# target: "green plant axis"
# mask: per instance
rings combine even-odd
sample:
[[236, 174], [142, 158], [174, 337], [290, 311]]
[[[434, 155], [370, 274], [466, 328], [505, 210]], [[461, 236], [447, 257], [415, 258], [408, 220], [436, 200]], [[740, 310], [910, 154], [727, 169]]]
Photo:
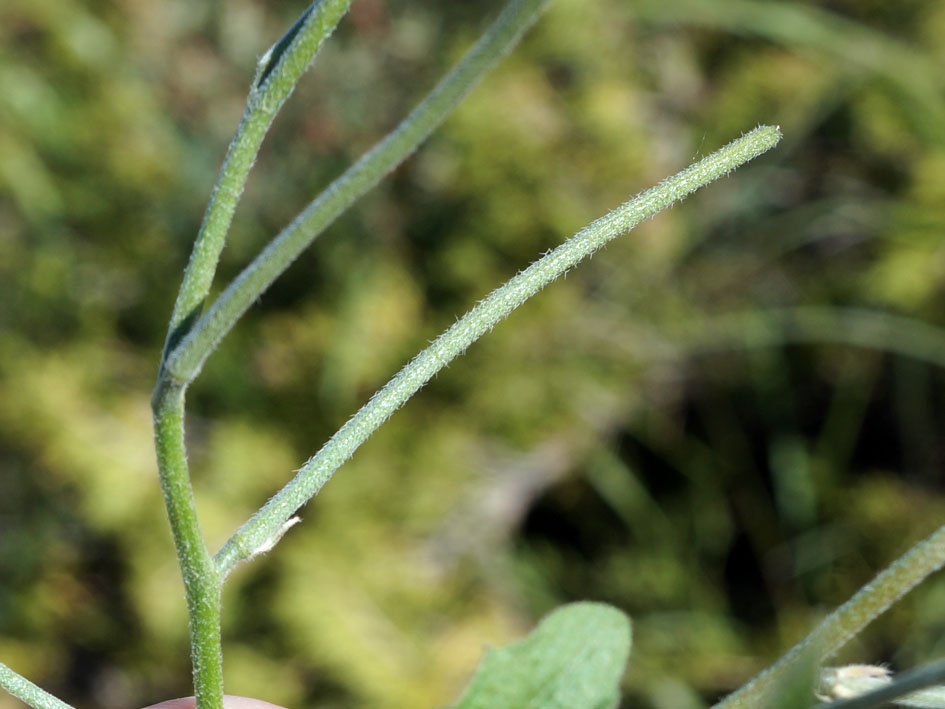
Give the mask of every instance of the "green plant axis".
[[[184, 434], [184, 406], [186, 386], [199, 371], [199, 364], [184, 378], [174, 364], [180, 360], [180, 340], [194, 323], [210, 287], [229, 226], [249, 171], [271, 121], [350, 4], [350, 0], [320, 0], [312, 4], [282, 38], [261, 58], [244, 115], [227, 155], [193, 251], [173, 313], [152, 404], [159, 472], [165, 503], [185, 587], [189, 622], [197, 709], [222, 709], [223, 693], [220, 600], [224, 574], [219, 574], [208, 552], [200, 528], [187, 464]], [[340, 212], [375, 183], [424, 139], [498, 60], [510, 49], [549, 0], [514, 0], [466, 58], [383, 144], [360, 160], [346, 176], [351, 177], [339, 201], [330, 203]], [[304, 237], [301, 246], [291, 228], [286, 232], [297, 240], [275, 241], [246, 271], [252, 273], [272, 273], [263, 286], [251, 278], [248, 285], [239, 279], [227, 290], [253, 301], [315, 235]], [[206, 317], [197, 323], [197, 342], [206, 348], [199, 359], [200, 365], [222, 336], [207, 335]], [[224, 333], [246, 309], [228, 310]], [[295, 224], [307, 224], [305, 211]], [[331, 188], [324, 193], [330, 197], [339, 193]], [[287, 256], [286, 247], [298, 250]], [[270, 535], [270, 545], [279, 537]], [[194, 342], [193, 331], [186, 341]]]
[[0, 662], [0, 686], [5, 690], [34, 709], [73, 709], [72, 707], [15, 672], [4, 664]]
[[287, 226], [227, 288], [209, 310], [196, 323], [187, 335], [167, 355], [165, 367], [168, 376], [180, 382], [190, 382], [196, 377], [207, 358], [240, 317], [317, 236], [353, 203], [373, 187], [388, 173], [411, 154], [445, 119], [459, 103], [518, 41], [522, 35], [535, 21], [550, 0], [513, 0], [461, 61], [401, 123], [397, 128], [363, 156], [327, 188]]
[[672, 177], [665, 180], [592, 223], [494, 291], [458, 321], [408, 364], [332, 437], [318, 453], [302, 466], [295, 477], [227, 541], [215, 557], [218, 570], [225, 574], [254, 551], [269, 544], [298, 509], [314, 495], [366, 439], [435, 374], [491, 328], [546, 285], [595, 252], [608, 242], [703, 186], [726, 174], [776, 145], [782, 135], [777, 127], [761, 126]]
[[166, 382], [158, 385], [153, 398], [155, 440], [162, 491], [184, 583], [190, 630], [195, 692], [197, 699], [197, 709], [221, 709], [223, 700], [223, 680], [221, 638], [221, 598], [222, 580], [216, 572], [200, 529], [187, 463], [184, 436], [184, 387]]
[[287, 33], [263, 57], [257, 70], [242, 118], [225, 157], [191, 255], [169, 325], [165, 353], [175, 345], [196, 319], [208, 294], [233, 216], [250, 172], [265, 136], [275, 117], [301, 77], [314, 60], [324, 41], [328, 38], [348, 9], [352, 0], [319, 0], [311, 5]]
[[760, 706], [770, 691], [804, 655], [810, 646], [817, 648], [820, 661], [829, 658], [867, 625], [928, 576], [945, 565], [945, 525], [927, 538], [915, 545], [819, 624], [806, 638], [795, 646], [778, 661], [741, 688], [715, 705], [713, 709], [745, 709]]

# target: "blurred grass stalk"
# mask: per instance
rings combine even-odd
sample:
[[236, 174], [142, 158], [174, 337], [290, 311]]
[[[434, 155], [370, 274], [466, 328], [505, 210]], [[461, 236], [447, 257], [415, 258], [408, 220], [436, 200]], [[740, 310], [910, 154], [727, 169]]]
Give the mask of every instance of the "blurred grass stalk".
[[709, 3], [698, 0], [681, 0], [671, 3], [660, 0], [642, 0], [633, 6], [639, 20], [653, 23], [704, 26], [744, 35], [753, 35], [792, 48], [804, 47], [834, 57], [872, 76], [880, 77], [894, 87], [913, 104], [910, 119], [925, 138], [941, 146], [945, 140], [945, 100], [942, 95], [943, 77], [940, 66], [913, 47], [838, 14], [812, 5], [791, 2], [759, 3], [752, 0], [723, 0]]
[[775, 308], [718, 314], [706, 314], [683, 323], [671, 324], [663, 331], [647, 330], [620, 341], [620, 345], [630, 354], [648, 360], [676, 359], [727, 350], [772, 347], [794, 344], [844, 345], [891, 353], [945, 368], [945, 330], [917, 319], [864, 308], [846, 307], [802, 306], [791, 308]]

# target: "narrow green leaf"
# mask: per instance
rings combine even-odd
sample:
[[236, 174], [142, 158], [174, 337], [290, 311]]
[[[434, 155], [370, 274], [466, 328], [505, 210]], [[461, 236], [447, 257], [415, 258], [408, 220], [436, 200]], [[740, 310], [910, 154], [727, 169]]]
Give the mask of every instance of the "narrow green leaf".
[[472, 680], [453, 709], [607, 709], [618, 706], [619, 698], [619, 683], [626, 667], [631, 645], [631, 628], [629, 618], [622, 612], [606, 604], [582, 602], [561, 607], [545, 617], [536, 629], [523, 640], [509, 647], [488, 650]]

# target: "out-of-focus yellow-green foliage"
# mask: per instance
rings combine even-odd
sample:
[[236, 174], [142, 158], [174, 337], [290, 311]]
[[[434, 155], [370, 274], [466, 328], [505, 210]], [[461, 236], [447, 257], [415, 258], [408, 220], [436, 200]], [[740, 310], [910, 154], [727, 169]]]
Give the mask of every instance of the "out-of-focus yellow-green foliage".
[[[275, 550], [234, 573], [223, 596], [227, 690], [294, 707], [433, 707], [454, 701], [486, 646], [511, 642], [558, 603], [584, 598], [612, 602], [634, 618], [634, 657], [624, 686], [630, 705], [657, 709], [696, 706], [736, 687], [944, 517], [945, 374], [915, 359], [836, 344], [790, 342], [762, 349], [658, 354], [684, 323], [711, 324], [726, 313], [810, 305], [871, 307], [945, 325], [945, 146], [945, 5], [930, 0], [809, 2], [558, 0], [520, 46], [416, 155], [316, 241], [212, 356], [189, 396], [188, 439], [202, 524], [214, 549], [404, 362], [487, 292], [592, 219], [758, 123], [779, 123], [786, 139], [778, 151], [634, 231], [542, 293], [435, 379], [342, 468]], [[239, 117], [257, 58], [306, 4], [203, 0], [6, 0], [0, 7], [0, 660], [75, 704], [124, 709], [190, 692], [184, 605], [153, 462], [148, 400], [171, 306], [219, 163]], [[221, 263], [221, 286], [328, 182], [398, 121], [473, 40], [502, 3], [358, 0], [274, 125], [248, 186]], [[892, 610], [848, 651], [850, 659], [905, 667], [942, 651], [945, 593], [933, 579]]]

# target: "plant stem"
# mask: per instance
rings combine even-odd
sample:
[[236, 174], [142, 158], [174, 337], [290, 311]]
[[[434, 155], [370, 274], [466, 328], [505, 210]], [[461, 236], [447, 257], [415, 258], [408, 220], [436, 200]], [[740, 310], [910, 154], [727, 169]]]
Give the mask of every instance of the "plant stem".
[[[220, 709], [223, 695], [220, 629], [220, 601], [222, 580], [206, 548], [199, 525], [187, 466], [183, 424], [185, 388], [199, 370], [199, 364], [183, 378], [178, 367], [180, 344], [196, 320], [208, 293], [231, 221], [251, 166], [272, 120], [319, 49], [349, 7], [352, 0], [317, 0], [261, 59], [239, 127], [230, 146], [201, 226], [171, 319], [160, 372], [152, 401], [160, 479], [185, 587], [188, 609], [197, 709]], [[413, 150], [511, 46], [549, 0], [514, 0], [469, 56], [393, 134], [325, 192], [324, 205], [313, 218], [308, 209], [278, 244], [273, 256], [267, 248], [247, 271], [257, 275], [248, 287], [234, 289], [251, 303], [317, 234], [299, 237], [299, 232], [320, 219], [330, 221]], [[246, 308], [224, 310], [231, 316], [219, 334], [210, 336], [208, 349], [199, 356], [200, 365], [223, 334]], [[198, 324], [198, 329], [205, 334], [207, 328]], [[207, 346], [206, 335], [199, 341]]]
[[73, 709], [73, 708], [12, 670], [4, 664], [0, 662], [0, 686], [5, 690], [34, 709]]
[[532, 24], [550, 0], [513, 0], [464, 58], [396, 128], [327, 188], [281, 232], [231, 284], [208, 311], [167, 355], [165, 367], [169, 375], [179, 382], [191, 382], [211, 352], [239, 318], [312, 241], [355, 201], [372, 188], [390, 171], [414, 151], [511, 48]]
[[821, 661], [830, 657], [869, 623], [929, 575], [945, 565], [945, 525], [926, 539], [918, 543], [824, 620], [802, 641], [796, 645], [778, 661], [741, 688], [715, 705], [712, 709], [738, 709], [761, 706], [770, 689], [789, 672], [808, 647], [817, 647]]
[[179, 341], [196, 319], [208, 294], [233, 216], [250, 170], [272, 121], [302, 75], [311, 64], [322, 44], [330, 35], [348, 9], [352, 0], [319, 0], [311, 5], [287, 33], [262, 57], [239, 125], [225, 157], [190, 258], [170, 322], [164, 355]]
[[294, 478], [230, 538], [214, 558], [218, 569], [224, 575], [237, 563], [274, 540], [279, 531], [296, 510], [315, 494], [333, 474], [373, 432], [435, 374], [482, 335], [543, 287], [614, 238], [682, 198], [771, 148], [779, 141], [781, 135], [777, 127], [757, 128], [683, 171], [648, 190], [594, 222], [491, 293], [408, 364], [326, 443], [324, 447], [300, 469]]
[[[317, 0], [260, 60], [245, 109], [215, 185], [173, 310], [164, 351], [165, 357], [195, 321], [208, 294], [230, 224], [250, 170], [273, 119], [350, 5], [352, 0]], [[217, 574], [201, 533], [187, 466], [183, 424], [185, 387], [172, 381], [162, 365], [152, 402], [160, 480], [185, 588], [189, 622], [197, 709], [221, 709], [223, 698], [220, 608], [222, 578]]]
[[163, 380], [157, 385], [152, 400], [156, 444], [161, 486], [184, 583], [188, 612], [197, 709], [222, 709], [223, 683], [220, 622], [222, 578], [217, 572], [207, 549], [200, 529], [188, 470], [184, 440], [184, 387]]

